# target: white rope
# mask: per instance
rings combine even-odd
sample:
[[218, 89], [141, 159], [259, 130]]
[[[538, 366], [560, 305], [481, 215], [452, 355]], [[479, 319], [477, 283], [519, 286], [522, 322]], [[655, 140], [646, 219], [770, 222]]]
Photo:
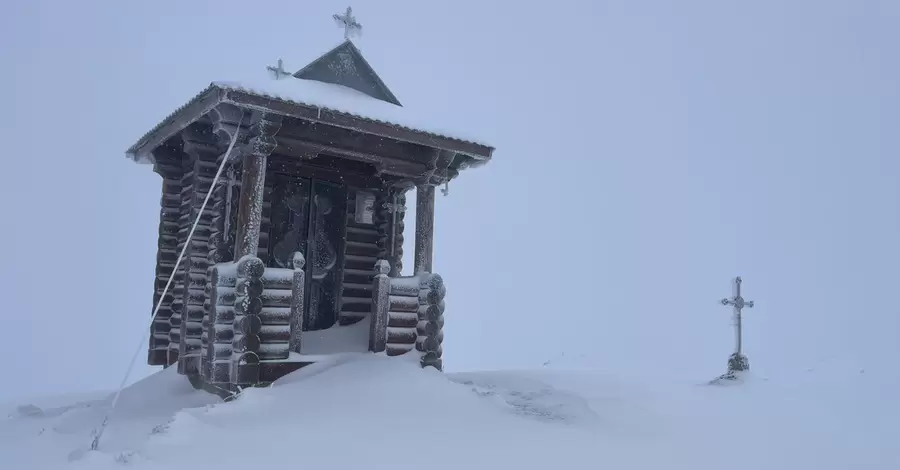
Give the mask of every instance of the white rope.
[[[218, 169], [202, 204], [198, 215], [193, 224], [188, 234], [184, 245], [178, 257], [161, 295], [154, 309], [149, 326], [151, 330], [160, 309], [163, 301], [170, 288], [176, 273], [185, 254], [203, 213], [234, 147], [240, 130], [240, 123], [243, 119], [243, 111], [242, 109], [241, 120], [235, 130], [230, 144]], [[132, 371], [138, 355], [143, 346], [146, 333], [146, 329], [141, 332], [141, 338], [129, 364], [128, 368], [113, 398], [111, 405], [93, 439], [90, 450], [97, 450], [101, 438], [116, 407], [119, 398]]]

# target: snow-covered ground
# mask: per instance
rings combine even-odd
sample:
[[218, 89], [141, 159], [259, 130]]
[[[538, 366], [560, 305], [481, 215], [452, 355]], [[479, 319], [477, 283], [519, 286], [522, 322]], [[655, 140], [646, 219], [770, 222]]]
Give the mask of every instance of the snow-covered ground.
[[310, 367], [288, 376], [271, 388], [247, 390], [240, 399], [227, 404], [194, 389], [171, 369], [146, 378], [125, 390], [98, 452], [84, 452], [109, 403], [109, 396], [56, 398], [2, 407], [8, 417], [0, 425], [0, 463], [8, 469], [220, 469], [224, 468], [307, 469], [577, 469], [817, 469], [900, 469], [899, 382], [875, 371], [815, 369], [778, 379], [748, 375], [742, 383], [723, 386], [655, 379], [652, 374], [636, 378], [613, 377], [594, 372], [552, 370], [442, 374], [404, 359], [361, 354], [341, 357], [333, 363]]

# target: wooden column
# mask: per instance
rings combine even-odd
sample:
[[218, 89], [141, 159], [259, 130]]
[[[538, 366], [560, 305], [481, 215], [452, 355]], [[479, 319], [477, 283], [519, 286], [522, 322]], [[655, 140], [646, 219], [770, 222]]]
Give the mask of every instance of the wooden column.
[[432, 272], [433, 258], [433, 233], [435, 186], [426, 183], [417, 186], [416, 216], [415, 243], [415, 274], [426, 273]]
[[386, 260], [378, 260], [375, 266], [376, 274], [373, 280], [373, 295], [372, 314], [370, 326], [369, 343], [369, 351], [376, 353], [380, 353], [386, 351], [387, 334], [387, 330], [389, 322], [390, 288], [391, 279], [388, 275], [392, 269]]
[[433, 236], [435, 189], [433, 179], [438, 176], [438, 181], [443, 182], [448, 168], [455, 158], [456, 154], [451, 151], [434, 149], [427, 165], [428, 170], [417, 183], [416, 227], [415, 232], [415, 259], [414, 274], [431, 273], [433, 268]]
[[406, 193], [410, 188], [405, 187], [401, 188], [394, 188], [390, 191], [394, 192], [392, 198], [394, 204], [403, 208], [403, 210], [397, 210], [392, 216], [392, 223], [389, 231], [391, 251], [389, 261], [391, 268], [389, 277], [397, 277], [401, 275], [403, 268], [403, 249], [405, 225], [406, 203]]
[[275, 135], [281, 127], [281, 116], [268, 113], [259, 113], [253, 117], [251, 132], [252, 137], [248, 145], [244, 148], [243, 159], [242, 181], [238, 212], [237, 232], [235, 252], [235, 259], [238, 260], [247, 255], [257, 256], [259, 244], [259, 238], [263, 204], [267, 158], [277, 146]]

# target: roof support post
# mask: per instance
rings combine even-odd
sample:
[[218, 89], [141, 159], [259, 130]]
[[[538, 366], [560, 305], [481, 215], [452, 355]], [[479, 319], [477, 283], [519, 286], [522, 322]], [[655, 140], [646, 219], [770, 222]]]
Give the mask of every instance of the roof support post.
[[414, 272], [416, 275], [424, 273], [431, 273], [433, 266], [433, 233], [435, 190], [435, 186], [425, 183], [417, 184], [416, 213], [415, 246], [415, 268]]
[[415, 259], [414, 274], [431, 273], [433, 268], [433, 236], [435, 192], [435, 186], [431, 181], [435, 174], [446, 170], [455, 158], [456, 153], [452, 151], [433, 149], [430, 160], [426, 164], [428, 169], [417, 182], [416, 222], [415, 237]]
[[282, 116], [269, 113], [257, 113], [253, 116], [251, 131], [252, 137], [247, 146], [243, 148], [243, 165], [241, 190], [239, 203], [235, 257], [236, 261], [247, 255], [257, 256], [259, 245], [260, 225], [261, 225], [267, 158], [277, 146], [275, 136], [282, 126]]

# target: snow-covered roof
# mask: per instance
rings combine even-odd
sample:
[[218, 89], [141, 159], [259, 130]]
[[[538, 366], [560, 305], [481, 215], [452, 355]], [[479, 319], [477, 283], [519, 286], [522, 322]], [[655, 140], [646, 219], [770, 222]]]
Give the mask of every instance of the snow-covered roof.
[[[288, 76], [279, 80], [257, 77], [250, 80], [214, 82], [166, 118], [140, 139], [126, 152], [129, 157], [140, 162], [150, 161], [149, 152], [188, 125], [200, 118], [220, 103], [228, 103], [251, 109], [263, 109], [280, 114], [319, 121], [338, 126], [352, 128], [362, 124], [381, 124], [385, 133], [390, 133], [391, 129], [407, 131], [409, 141], [466, 154], [479, 160], [489, 159], [493, 150], [483, 137], [469, 131], [442, 123], [434, 113], [418, 112], [408, 107], [401, 107], [379, 100], [353, 89], [344, 86]], [[262, 100], [248, 100], [247, 97], [255, 97]]]
[[459, 140], [487, 145], [485, 139], [473, 132], [444, 123], [436, 116], [407, 107], [401, 107], [369, 96], [356, 90], [344, 86], [290, 77], [279, 80], [264, 79], [244, 80], [238, 82], [222, 81], [212, 83], [224, 89], [243, 91], [261, 96], [327, 109], [401, 127]]

